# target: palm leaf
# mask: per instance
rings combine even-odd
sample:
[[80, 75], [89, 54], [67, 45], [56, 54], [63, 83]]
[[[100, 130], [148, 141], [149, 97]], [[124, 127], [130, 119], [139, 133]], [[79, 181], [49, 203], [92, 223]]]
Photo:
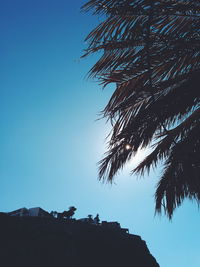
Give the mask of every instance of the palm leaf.
[[[134, 172], [144, 174], [145, 170], [149, 171], [152, 166], [156, 166], [159, 161], [163, 159], [165, 170], [159, 182], [156, 193], [156, 210], [160, 212], [164, 204], [166, 214], [171, 218], [175, 208], [180, 205], [185, 197], [199, 199], [199, 188], [200, 184], [199, 175], [200, 160], [198, 156], [199, 147], [199, 138], [195, 133], [199, 131], [200, 67], [200, 2], [180, 0], [168, 1], [161, 0], [157, 1], [143, 0], [91, 0], [83, 6], [83, 10], [93, 10], [94, 14], [103, 15], [104, 21], [97, 26], [85, 39], [89, 44], [84, 55], [85, 56], [101, 51], [101, 57], [91, 69], [89, 75], [98, 79], [103, 87], [112, 83], [116, 83], [116, 88], [108, 103], [102, 112], [103, 117], [110, 119], [113, 127], [109, 138], [108, 150], [99, 164], [99, 178], [111, 182], [116, 174], [139, 149], [154, 144], [154, 150], [135, 168]], [[180, 150], [190, 154], [190, 161], [181, 156]], [[131, 149], [125, 149], [128, 143]], [[188, 140], [192, 135], [194, 140]]]

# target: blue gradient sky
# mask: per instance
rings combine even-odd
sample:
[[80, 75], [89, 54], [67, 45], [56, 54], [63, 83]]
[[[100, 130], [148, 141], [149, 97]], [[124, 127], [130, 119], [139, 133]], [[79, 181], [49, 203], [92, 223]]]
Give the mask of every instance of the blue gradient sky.
[[196, 204], [186, 201], [182, 207], [175, 212], [172, 222], [168, 221], [165, 217], [154, 217], [154, 191], [160, 170], [143, 179], [139, 179], [129, 175], [132, 163], [120, 173], [112, 186], [100, 183], [97, 179], [97, 163], [105, 150], [105, 137], [109, 131], [109, 124], [105, 124], [104, 120], [96, 121], [98, 112], [103, 109], [112, 92], [112, 87], [102, 91], [99, 85], [93, 81], [85, 79], [86, 74], [98, 57], [94, 56], [87, 59], [79, 60], [85, 45], [84, 38], [95, 25], [99, 23], [100, 19], [89, 14], [80, 13], [80, 6], [86, 1], [48, 0], [2, 0], [0, 10], [0, 32], [1, 36], [0, 49], [1, 56], [0, 65], [0, 121], [1, 125], [0, 138], [0, 210], [6, 212], [22, 207], [32, 207], [39, 206], [49, 211], [53, 210], [62, 211], [72, 205], [77, 207], [76, 218], [85, 217], [89, 214], [99, 213], [102, 220], [119, 221], [123, 227], [129, 228], [131, 233], [141, 235], [146, 242], [151, 252], [162, 267], [200, 267], [199, 250], [199, 242], [200, 238], [199, 227], [200, 215]]

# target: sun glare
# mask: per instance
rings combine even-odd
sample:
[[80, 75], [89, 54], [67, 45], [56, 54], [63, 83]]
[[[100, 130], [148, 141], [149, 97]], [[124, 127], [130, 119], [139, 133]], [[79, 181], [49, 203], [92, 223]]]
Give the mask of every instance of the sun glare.
[[[143, 149], [139, 148], [137, 152], [134, 156], [132, 156], [129, 162], [130, 165], [131, 163], [131, 166], [135, 166], [137, 165], [145, 158], [149, 151], [149, 149]], [[125, 149], [127, 150], [131, 150], [132, 148], [132, 146], [131, 145], [127, 143], [126, 145], [125, 143]]]
[[147, 149], [139, 149], [137, 153], [131, 158], [128, 164], [132, 166], [133, 167], [137, 166], [147, 155], [149, 152], [149, 150]]
[[126, 144], [125, 147], [126, 150], [130, 150], [131, 148], [132, 147], [128, 144]]

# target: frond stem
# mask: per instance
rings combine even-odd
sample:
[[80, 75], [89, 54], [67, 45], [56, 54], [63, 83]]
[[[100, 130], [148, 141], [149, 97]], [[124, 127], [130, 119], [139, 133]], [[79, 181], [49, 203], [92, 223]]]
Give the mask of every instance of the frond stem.
[[[152, 97], [154, 103], [155, 101], [155, 97], [153, 89], [152, 76], [151, 60], [150, 53], [150, 39], [151, 29], [151, 25], [153, 18], [154, 4], [153, 0], [151, 3], [151, 7], [149, 13], [149, 17], [147, 27], [147, 36], [146, 41], [147, 59], [147, 66], [149, 74], [149, 84], [151, 89], [150, 92], [150, 93]], [[165, 133], [167, 133], [169, 132], [163, 122], [161, 122], [161, 124], [163, 128]], [[175, 145], [177, 144], [175, 140], [173, 138], [173, 142]], [[159, 114], [158, 115], [159, 117]]]

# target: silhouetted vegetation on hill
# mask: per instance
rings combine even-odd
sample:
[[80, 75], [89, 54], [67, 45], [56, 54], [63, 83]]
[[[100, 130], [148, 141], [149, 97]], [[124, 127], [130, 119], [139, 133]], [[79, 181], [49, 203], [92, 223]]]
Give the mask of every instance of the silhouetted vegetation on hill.
[[60, 220], [53, 218], [27, 217], [12, 217], [0, 214], [0, 230], [1, 238], [0, 242], [1, 266], [7, 267], [14, 266], [41, 267], [39, 266], [58, 267], [100, 266], [149, 267], [157, 267], [159, 266], [154, 258], [150, 253], [144, 241], [138, 236], [125, 233], [119, 229], [103, 227], [102, 225], [94, 225], [74, 220]]

